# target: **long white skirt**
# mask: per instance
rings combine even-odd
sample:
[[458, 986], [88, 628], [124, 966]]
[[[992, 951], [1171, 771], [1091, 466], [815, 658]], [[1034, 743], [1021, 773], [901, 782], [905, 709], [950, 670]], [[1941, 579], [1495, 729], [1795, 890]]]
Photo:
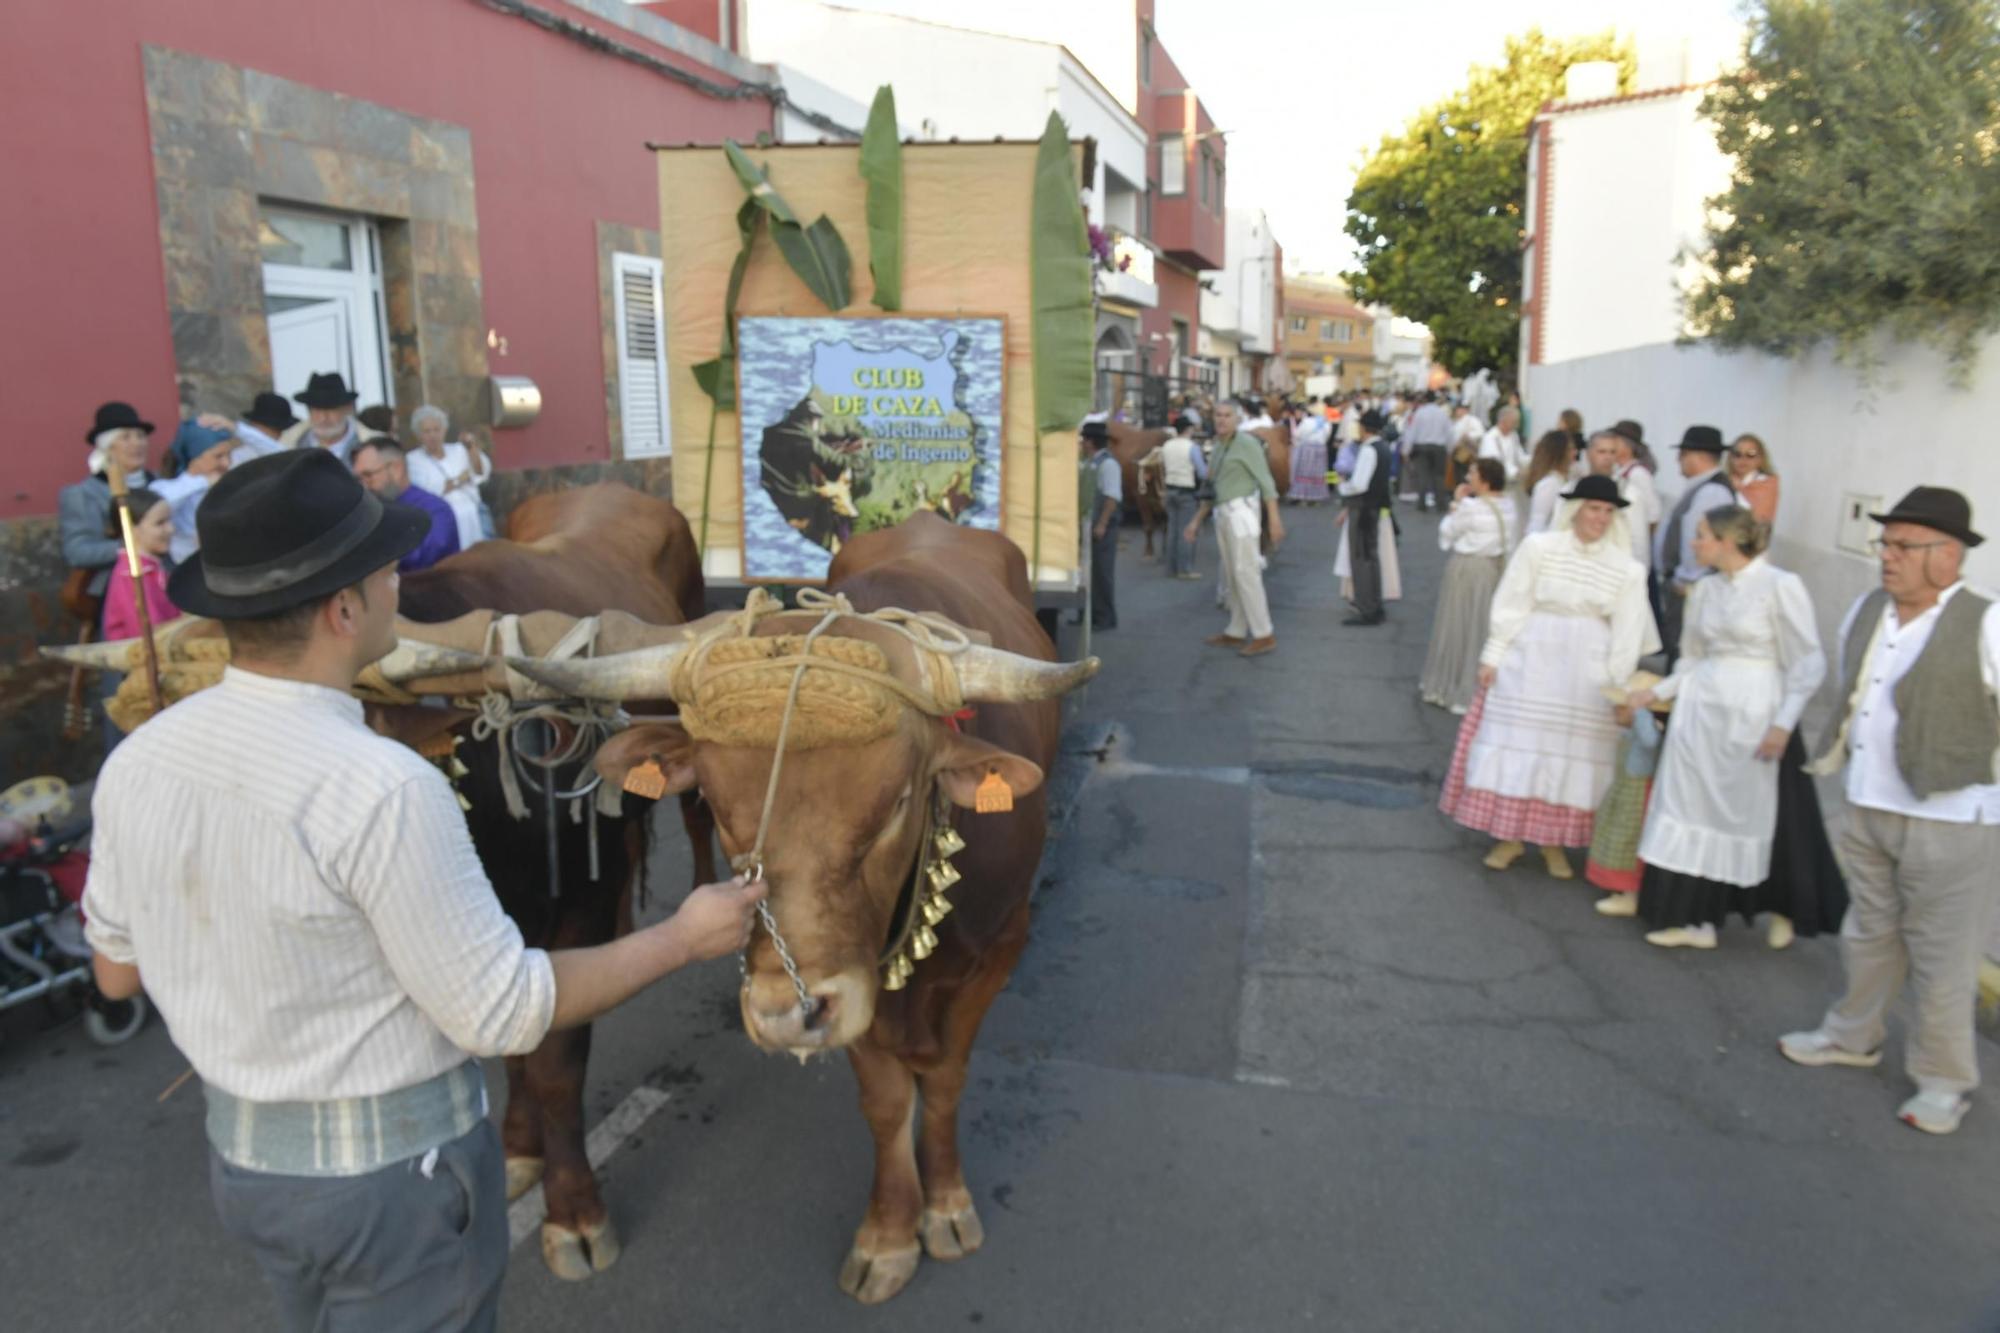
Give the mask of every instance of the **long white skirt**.
[[1675, 698], [1639, 851], [1642, 862], [1662, 869], [1738, 886], [1758, 886], [1769, 877], [1778, 801], [1778, 764], [1758, 760], [1753, 753], [1772, 724], [1782, 697], [1782, 675], [1776, 661], [1723, 657], [1701, 659]]
[[[1385, 602], [1402, 600], [1402, 591], [1398, 546], [1390, 510], [1385, 508], [1379, 518], [1377, 546], [1382, 575], [1382, 595]], [[1333, 575], [1339, 581], [1342, 597], [1351, 602], [1353, 594], [1350, 540], [1349, 511], [1343, 509], [1337, 520], [1339, 529]]]
[[1603, 618], [1537, 612], [1532, 615], [1501, 664], [1486, 698], [1481, 723], [1467, 751], [1464, 784], [1469, 791], [1594, 814], [1611, 784], [1621, 730], [1602, 691], [1608, 680], [1609, 625]]

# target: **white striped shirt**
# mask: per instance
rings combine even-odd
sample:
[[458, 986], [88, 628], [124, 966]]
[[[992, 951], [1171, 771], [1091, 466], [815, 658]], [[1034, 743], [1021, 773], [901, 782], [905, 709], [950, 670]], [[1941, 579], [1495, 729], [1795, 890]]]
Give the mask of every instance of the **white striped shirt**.
[[134, 732], [106, 761], [93, 797], [92, 863], [84, 901], [91, 946], [113, 961], [136, 964], [175, 1041], [205, 1082], [252, 1101], [317, 1101], [385, 1093], [429, 1079], [476, 1055], [522, 1054], [538, 1045], [553, 1019], [556, 986], [548, 956], [528, 947], [501, 907], [478, 860], [455, 796], [441, 772], [410, 749], [367, 730], [359, 701], [332, 689], [228, 668], [220, 684], [182, 700]]

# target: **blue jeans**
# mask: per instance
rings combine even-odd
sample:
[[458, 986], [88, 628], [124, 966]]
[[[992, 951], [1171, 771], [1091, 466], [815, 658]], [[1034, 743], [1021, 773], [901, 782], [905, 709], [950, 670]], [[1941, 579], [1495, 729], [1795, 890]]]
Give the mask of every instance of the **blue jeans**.
[[1190, 489], [1168, 488], [1166, 492], [1166, 513], [1168, 572], [1171, 577], [1194, 571], [1195, 565], [1196, 545], [1185, 538], [1184, 533], [1198, 506], [1196, 490]]

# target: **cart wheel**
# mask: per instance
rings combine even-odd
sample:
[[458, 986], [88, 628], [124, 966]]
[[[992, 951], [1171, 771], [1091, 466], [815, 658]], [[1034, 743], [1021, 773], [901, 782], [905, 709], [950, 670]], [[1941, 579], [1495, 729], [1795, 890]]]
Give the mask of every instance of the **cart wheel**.
[[114, 1046], [128, 1041], [144, 1027], [149, 1011], [148, 1001], [141, 993], [121, 1002], [94, 997], [84, 1016], [85, 1028], [91, 1039], [100, 1046]]

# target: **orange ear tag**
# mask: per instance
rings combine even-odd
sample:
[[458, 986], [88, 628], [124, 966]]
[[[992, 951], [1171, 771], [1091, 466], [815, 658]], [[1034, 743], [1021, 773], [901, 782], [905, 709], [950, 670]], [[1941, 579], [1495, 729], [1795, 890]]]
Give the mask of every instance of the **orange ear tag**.
[[1014, 807], [1013, 794], [1010, 786], [996, 767], [990, 769], [986, 777], [982, 779], [975, 791], [974, 807], [977, 814], [1010, 812]]
[[665, 776], [656, 760], [649, 760], [633, 767], [627, 771], [622, 784], [624, 791], [649, 799], [657, 800], [665, 794], [667, 785]]

